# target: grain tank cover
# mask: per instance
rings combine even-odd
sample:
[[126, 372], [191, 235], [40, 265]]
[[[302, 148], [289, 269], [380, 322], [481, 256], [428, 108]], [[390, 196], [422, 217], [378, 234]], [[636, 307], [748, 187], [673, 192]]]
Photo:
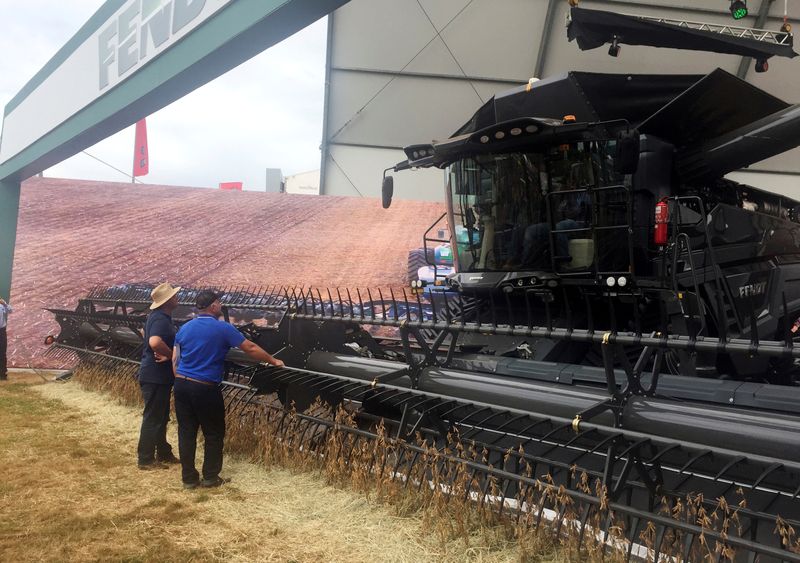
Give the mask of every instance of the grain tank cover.
[[786, 109], [789, 104], [722, 70], [717, 69], [697, 82], [658, 111], [639, 126], [641, 132], [659, 137], [679, 147], [690, 146], [703, 140], [717, 137]]
[[703, 75], [661, 75], [607, 74], [580, 72], [569, 73], [535, 82], [496, 95], [486, 102], [453, 136], [468, 134], [495, 124], [523, 117], [562, 119], [565, 114], [574, 115], [579, 122], [591, 122], [627, 119], [634, 127], [649, 117], [701, 79]]

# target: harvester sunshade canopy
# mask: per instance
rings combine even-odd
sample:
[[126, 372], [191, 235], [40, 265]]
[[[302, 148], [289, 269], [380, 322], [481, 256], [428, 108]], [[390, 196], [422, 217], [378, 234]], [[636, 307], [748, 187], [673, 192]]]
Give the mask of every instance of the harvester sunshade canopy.
[[592, 122], [626, 120], [642, 133], [654, 135], [672, 143], [677, 147], [698, 146], [705, 141], [719, 137], [786, 109], [789, 104], [721, 69], [717, 69], [707, 75], [660, 75], [605, 74], [574, 72], [514, 89], [491, 98], [451, 138], [473, 133], [494, 125], [523, 118], [550, 118], [560, 120], [566, 115], [575, 115], [577, 122]]
[[642, 122], [701, 79], [703, 75], [658, 75], [608, 74], [580, 72], [570, 72], [564, 75], [535, 82], [530, 86], [522, 86], [497, 95], [488, 100], [453, 136], [457, 136], [473, 132], [498, 123], [522, 117], [531, 117], [561, 119], [567, 114], [574, 115], [579, 122], [607, 121], [619, 119], [626, 119], [633, 125]]
[[711, 52], [751, 57], [758, 60], [766, 60], [773, 56], [792, 57], [798, 56], [792, 49], [791, 37], [787, 37], [785, 45], [701, 29], [694, 29], [673, 24], [648, 20], [635, 16], [595, 10], [572, 8], [570, 15], [571, 20], [568, 27], [568, 37], [570, 41], [575, 40], [581, 50], [591, 50], [611, 42], [616, 38], [618, 43], [630, 45], [643, 45], [657, 47]]

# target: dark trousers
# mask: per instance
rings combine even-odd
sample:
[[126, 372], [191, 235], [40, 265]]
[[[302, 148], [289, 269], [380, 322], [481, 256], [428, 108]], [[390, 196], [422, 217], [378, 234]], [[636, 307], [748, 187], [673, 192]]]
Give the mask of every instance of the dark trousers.
[[175, 382], [175, 407], [178, 426], [179, 453], [182, 466], [182, 478], [184, 483], [196, 483], [200, 479], [195, 463], [198, 428], [202, 430], [205, 441], [204, 460], [202, 468], [203, 479], [213, 480], [219, 476], [223, 461], [223, 447], [225, 431], [225, 407], [220, 387], [201, 384], [177, 378]]
[[5, 378], [7, 374], [7, 331], [6, 327], [2, 327], [4, 328], [0, 328], [0, 378]]
[[138, 464], [150, 464], [156, 459], [166, 459], [172, 456], [172, 447], [166, 440], [167, 425], [169, 419], [171, 384], [140, 383], [141, 390], [144, 401], [144, 408], [138, 448]]

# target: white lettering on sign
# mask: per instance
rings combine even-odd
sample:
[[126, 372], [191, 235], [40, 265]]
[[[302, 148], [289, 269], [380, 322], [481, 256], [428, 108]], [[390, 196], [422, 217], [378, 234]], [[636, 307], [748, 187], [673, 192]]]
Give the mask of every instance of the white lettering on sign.
[[[0, 163], [6, 162], [105, 94], [118, 84], [132, 77], [154, 59], [165, 52], [234, 0], [130, 0], [122, 5], [109, 19], [104, 22], [15, 107], [4, 117], [0, 149]], [[153, 87], [171, 77], [156, 77]]]
[[148, 51], [157, 52], [173, 35], [179, 32], [200, 16], [207, 0], [134, 0], [108, 25], [100, 33], [98, 38], [99, 90], [107, 88], [111, 82], [110, 74], [115, 73], [117, 78], [121, 77], [148, 57]]

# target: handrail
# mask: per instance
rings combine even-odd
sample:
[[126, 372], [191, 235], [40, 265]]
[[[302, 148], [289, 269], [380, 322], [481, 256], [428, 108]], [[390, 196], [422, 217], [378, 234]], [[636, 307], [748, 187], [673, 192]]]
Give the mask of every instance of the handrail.
[[434, 257], [433, 263], [428, 258], [428, 242], [435, 242], [446, 243], [451, 241], [447, 239], [436, 239], [429, 236], [429, 234], [446, 216], [448, 212], [444, 212], [425, 232], [423, 236], [423, 247], [425, 255], [425, 260], [428, 265], [434, 267], [434, 280], [446, 277], [443, 275], [439, 275], [437, 265]]

